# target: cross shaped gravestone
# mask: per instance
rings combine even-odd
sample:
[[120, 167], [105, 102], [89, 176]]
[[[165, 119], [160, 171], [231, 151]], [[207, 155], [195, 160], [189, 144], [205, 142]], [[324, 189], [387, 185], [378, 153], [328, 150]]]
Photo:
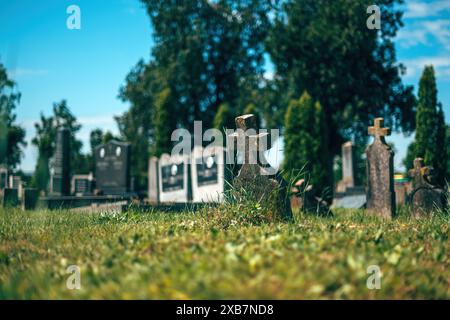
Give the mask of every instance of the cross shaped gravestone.
[[435, 209], [443, 209], [446, 203], [444, 190], [432, 184], [433, 170], [431, 167], [425, 166], [423, 158], [416, 158], [414, 161], [414, 168], [409, 171], [409, 176], [413, 178], [413, 190], [410, 196], [410, 203], [412, 207], [412, 215], [417, 218], [428, 215]]
[[253, 113], [235, 118], [238, 131], [230, 136], [234, 141], [235, 147], [237, 141], [237, 149], [243, 157], [242, 166], [237, 176], [233, 181], [234, 191], [243, 193], [246, 197], [250, 197], [256, 202], [258, 202], [272, 213], [274, 219], [292, 219], [292, 214], [289, 200], [286, 193], [286, 183], [279, 175], [270, 173], [274, 173], [274, 169], [268, 166], [263, 151], [267, 147], [268, 133], [256, 133], [256, 121]]
[[394, 153], [391, 147], [386, 144], [385, 137], [390, 135], [390, 129], [384, 127], [384, 118], [376, 118], [374, 121], [374, 126], [368, 128], [368, 134], [374, 136], [374, 142], [366, 149], [367, 163], [366, 169], [367, 171], [367, 187], [366, 191], [367, 197], [367, 211], [371, 214], [380, 216], [386, 218], [392, 218], [395, 214], [396, 209], [395, 204], [395, 197], [393, 173], [393, 163]]

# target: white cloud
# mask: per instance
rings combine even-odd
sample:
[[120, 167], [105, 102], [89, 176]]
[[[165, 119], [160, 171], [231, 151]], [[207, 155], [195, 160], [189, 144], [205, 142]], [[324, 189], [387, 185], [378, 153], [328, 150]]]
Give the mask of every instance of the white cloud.
[[433, 65], [435, 69], [437, 77], [441, 80], [450, 80], [450, 55], [446, 55], [444, 56], [424, 57], [402, 61], [403, 64], [407, 67], [407, 71], [406, 76], [409, 77], [419, 76], [426, 65]]
[[48, 74], [48, 70], [42, 69], [36, 69], [20, 68], [16, 68], [9, 71], [8, 70], [8, 74], [11, 78], [15, 79], [20, 77], [39, 76], [45, 75]]
[[408, 1], [406, 4], [406, 10], [404, 16], [406, 18], [417, 18], [430, 17], [435, 16], [441, 13], [446, 11], [450, 12], [450, 1], [446, 0], [439, 0], [437, 1], [430, 2]]
[[407, 48], [412, 46], [419, 45], [424, 45], [429, 46], [433, 44], [430, 40], [434, 40], [438, 43], [442, 45], [445, 49], [450, 50], [450, 20], [440, 19], [435, 20], [430, 20], [418, 21], [418, 22], [409, 24], [406, 28], [400, 30], [397, 36], [396, 40], [399, 41], [400, 45]]

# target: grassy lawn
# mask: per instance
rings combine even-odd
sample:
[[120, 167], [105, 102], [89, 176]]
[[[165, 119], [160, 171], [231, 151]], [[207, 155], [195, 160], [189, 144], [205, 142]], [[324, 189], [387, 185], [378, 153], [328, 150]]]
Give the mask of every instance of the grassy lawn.
[[[305, 299], [323, 298], [378, 299], [429, 298], [450, 299], [450, 217], [441, 215], [429, 219], [413, 220], [405, 216], [389, 222], [366, 216], [360, 211], [339, 211], [334, 217], [324, 218], [298, 215], [293, 223], [249, 223], [230, 219], [225, 222], [217, 219], [217, 209], [206, 209], [201, 212], [171, 214], [154, 212], [150, 213], [83, 214], [64, 211], [40, 211], [23, 213], [17, 210], [0, 210], [0, 298], [38, 299], [133, 299], [228, 299]], [[382, 271], [381, 290], [369, 290], [366, 285], [369, 265], [378, 265]], [[65, 283], [70, 275], [66, 269], [71, 265], [78, 265], [81, 271], [81, 290], [68, 290]]]

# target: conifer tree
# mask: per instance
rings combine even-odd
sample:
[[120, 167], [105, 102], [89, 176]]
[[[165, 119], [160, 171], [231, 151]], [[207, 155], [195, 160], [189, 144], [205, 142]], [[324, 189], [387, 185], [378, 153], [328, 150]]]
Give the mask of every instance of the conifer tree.
[[285, 116], [284, 153], [284, 171], [291, 177], [296, 177], [301, 169], [306, 174], [309, 184], [313, 185], [317, 195], [322, 196], [328, 200], [331, 195], [330, 190], [330, 181], [328, 163], [329, 158], [328, 153], [328, 143], [326, 139], [327, 131], [325, 125], [325, 119], [323, 109], [319, 102], [314, 103], [312, 97], [305, 91], [299, 100], [292, 100], [289, 105]]
[[224, 103], [220, 105], [218, 110], [215, 116], [213, 123], [214, 128], [221, 130], [226, 129], [231, 129], [235, 127], [235, 117], [232, 112], [228, 104]]
[[415, 140], [408, 148], [407, 156], [405, 160], [405, 165], [409, 170], [412, 166], [412, 160], [417, 157], [423, 157], [425, 165], [433, 167], [435, 171], [436, 182], [442, 186], [445, 182], [447, 174], [447, 152], [446, 129], [445, 118], [442, 106], [438, 101], [437, 96], [437, 90], [435, 74], [433, 66], [426, 66], [422, 74], [419, 84], [418, 103], [416, 117], [416, 131]]
[[172, 125], [174, 117], [170, 113], [171, 108], [170, 107], [170, 89], [166, 88], [160, 92], [155, 101], [155, 118], [154, 122], [155, 130], [155, 142], [153, 154], [158, 157], [165, 153], [169, 153], [171, 145], [171, 137], [172, 131], [176, 128]]

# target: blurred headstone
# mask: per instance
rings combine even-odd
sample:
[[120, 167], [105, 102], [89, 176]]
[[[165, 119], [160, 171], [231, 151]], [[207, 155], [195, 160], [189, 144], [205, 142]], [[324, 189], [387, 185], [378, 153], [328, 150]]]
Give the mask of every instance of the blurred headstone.
[[4, 208], [7, 207], [15, 207], [19, 205], [18, 190], [16, 189], [8, 188], [4, 188], [2, 191], [2, 205]]
[[0, 189], [3, 189], [9, 187], [8, 182], [8, 170], [6, 166], [0, 165]]
[[159, 184], [158, 165], [158, 161], [159, 161], [157, 157], [151, 157], [149, 160], [148, 171], [149, 169], [148, 176], [148, 194], [149, 202], [154, 203], [158, 203], [159, 201]]
[[394, 154], [393, 149], [385, 142], [385, 136], [390, 135], [390, 129], [384, 127], [384, 118], [376, 118], [374, 122], [374, 126], [368, 128], [368, 134], [374, 136], [374, 142], [366, 149], [367, 161], [367, 203], [366, 207], [369, 214], [377, 215], [386, 218], [393, 218], [396, 212], [394, 183], [393, 177], [394, 171], [393, 164]]
[[266, 168], [267, 160], [260, 157], [264, 157], [263, 151], [266, 147], [268, 133], [257, 133], [256, 117], [252, 114], [248, 114], [235, 118], [237, 130], [231, 137], [237, 142], [237, 150], [243, 155], [243, 162], [238, 174], [233, 181], [233, 185], [235, 192], [245, 192], [246, 196], [253, 198], [255, 202], [262, 203], [272, 211], [275, 217], [283, 219], [292, 219], [292, 212], [289, 198], [287, 195], [287, 185], [283, 178], [278, 174], [271, 174], [273, 170]]
[[159, 160], [159, 194], [160, 202], [177, 203], [185, 203], [192, 200], [192, 191], [190, 169], [190, 157], [187, 155], [177, 155], [171, 156], [167, 154], [163, 154]]
[[421, 157], [414, 160], [414, 168], [409, 171], [409, 175], [413, 178], [413, 190], [410, 196], [410, 201], [412, 209], [412, 215], [417, 218], [430, 215], [435, 210], [443, 210], [446, 206], [445, 191], [439, 187], [433, 184], [433, 168], [424, 165], [424, 161]]
[[130, 144], [112, 140], [107, 143], [96, 147], [95, 152], [96, 171], [95, 169], [96, 188], [103, 194], [108, 195], [122, 195], [131, 192], [130, 182], [131, 184], [130, 173], [130, 155], [131, 149]]
[[353, 145], [350, 140], [342, 145], [342, 180], [338, 182], [337, 187], [337, 192], [346, 192], [347, 188], [351, 188], [355, 186], [355, 179], [354, 158]]
[[90, 195], [93, 193], [94, 183], [93, 175], [92, 174], [88, 174], [86, 175], [73, 175], [71, 181], [71, 193], [76, 196], [79, 196]]
[[51, 169], [50, 184], [50, 195], [55, 196], [66, 196], [70, 195], [70, 133], [69, 129], [65, 128], [60, 128], [57, 132], [56, 144], [55, 153], [52, 163]]
[[229, 182], [229, 172], [226, 171], [226, 164], [225, 149], [220, 146], [204, 148], [200, 146], [195, 146], [192, 153], [192, 160], [193, 162], [191, 168], [192, 177], [193, 201], [196, 202], [221, 202], [224, 198], [224, 192]]
[[33, 210], [36, 208], [39, 196], [39, 194], [38, 189], [32, 188], [24, 188], [23, 194], [22, 205], [22, 209], [25, 210]]

